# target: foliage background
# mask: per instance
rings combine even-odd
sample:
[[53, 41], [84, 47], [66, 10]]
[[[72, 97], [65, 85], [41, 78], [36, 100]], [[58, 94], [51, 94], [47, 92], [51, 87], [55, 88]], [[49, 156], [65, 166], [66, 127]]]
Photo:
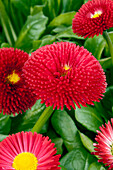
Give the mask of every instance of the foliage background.
[[[96, 135], [96, 130], [103, 124], [108, 121], [112, 117], [113, 107], [113, 80], [111, 76], [110, 70], [111, 64], [111, 59], [108, 47], [102, 35], [100, 35], [97, 37], [84, 39], [84, 38], [78, 36], [72, 32], [72, 19], [83, 3], [87, 3], [87, 0], [21, 0], [0, 0], [0, 47], [12, 47], [24, 50], [29, 54], [39, 48], [47, 44], [51, 44], [54, 42], [63, 41], [67, 41], [75, 43], [88, 49], [99, 61], [103, 68], [106, 74], [108, 86], [104, 98], [98, 104], [96, 101], [94, 107], [90, 106], [79, 109], [68, 111], [65, 107], [63, 111], [59, 110], [55, 110], [51, 117], [43, 127], [40, 133], [49, 136], [50, 138], [55, 144], [57, 148], [57, 153], [62, 155], [60, 161], [62, 170], [104, 170], [106, 169], [103, 164], [97, 162], [97, 158], [89, 153], [94, 150], [93, 145], [94, 139]], [[0, 114], [0, 141], [2, 141], [8, 134], [12, 134], [21, 131], [27, 131], [31, 130], [34, 125], [41, 114], [45, 108], [45, 104], [40, 104], [40, 100], [38, 100], [31, 110], [26, 111], [25, 113], [14, 116], [13, 115], [9, 116]], [[111, 27], [108, 31], [113, 43], [113, 32]]]

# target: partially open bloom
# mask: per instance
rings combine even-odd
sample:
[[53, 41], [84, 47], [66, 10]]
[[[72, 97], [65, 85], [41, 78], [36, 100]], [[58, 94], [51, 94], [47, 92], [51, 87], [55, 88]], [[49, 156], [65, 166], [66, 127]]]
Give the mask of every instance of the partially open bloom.
[[96, 152], [94, 152], [91, 154], [97, 155], [99, 158], [98, 162], [102, 162], [106, 165], [104, 166], [108, 166], [110, 167], [107, 169], [111, 170], [113, 167], [113, 117], [111, 120], [111, 124], [109, 120], [107, 125], [105, 122], [105, 127], [103, 124], [100, 128], [101, 131], [96, 130], [98, 131], [97, 132], [98, 134], [97, 133], [95, 140], [99, 143], [94, 143], [95, 149]]
[[19, 133], [11, 135], [5, 139], [0, 143], [0, 165], [3, 169], [8, 170], [51, 170], [57, 170], [62, 168], [58, 167], [59, 163], [60, 165], [59, 161], [60, 155], [55, 155], [56, 153], [56, 149], [53, 142], [52, 144], [50, 139], [49, 141], [49, 137], [44, 137], [40, 134], [29, 132], [19, 132]]
[[24, 82], [26, 81], [25, 80], [23, 76], [22, 68], [24, 64], [27, 60], [28, 58], [28, 54], [20, 50], [12, 48], [3, 48], [1, 49], [0, 50], [0, 114], [3, 110], [3, 114], [9, 114], [13, 113], [15, 116], [15, 113], [18, 113], [24, 111], [29, 108], [34, 104], [36, 100], [36, 96], [35, 95], [30, 92], [32, 92], [29, 88], [28, 84]]
[[93, 101], [99, 101], [102, 97], [106, 87], [105, 76], [102, 68], [98, 61], [83, 47], [77, 46], [75, 44], [67, 42], [63, 42], [55, 44], [47, 45], [33, 52], [31, 56], [24, 66], [23, 71], [27, 81], [31, 89], [33, 89], [36, 94], [38, 99], [41, 99], [41, 102], [46, 104], [46, 106], [53, 106], [53, 110], [57, 105], [57, 109], [63, 109], [64, 105], [69, 109], [71, 109], [71, 105], [75, 110], [75, 104], [80, 108], [80, 104], [84, 106], [87, 104], [92, 104], [93, 106]]
[[82, 5], [82, 6], [79, 10], [74, 17], [72, 25], [73, 32], [80, 36], [88, 37], [94, 37], [94, 35], [104, 34], [103, 33], [103, 31], [110, 28], [111, 27], [113, 27], [113, 1], [111, 0], [92, 0]]

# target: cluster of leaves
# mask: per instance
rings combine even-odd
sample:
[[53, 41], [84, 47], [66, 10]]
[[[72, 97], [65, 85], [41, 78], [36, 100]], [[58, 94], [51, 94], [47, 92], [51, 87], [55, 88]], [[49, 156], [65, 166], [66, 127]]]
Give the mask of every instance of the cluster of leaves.
[[[50, 138], [55, 144], [57, 148], [57, 153], [62, 155], [60, 160], [61, 164], [62, 170], [105, 170], [106, 168], [101, 164], [97, 162], [97, 158], [89, 153], [94, 151], [93, 144], [97, 129], [103, 124], [109, 120], [112, 116], [113, 100], [113, 84], [111, 74], [111, 59], [108, 47], [102, 35], [100, 35], [97, 37], [85, 39], [76, 35], [72, 31], [72, 19], [83, 3], [87, 2], [87, 0], [31, 0], [3, 0], [5, 1], [0, 0], [0, 44], [1, 48], [4, 47], [10, 47], [10, 46], [21, 49], [29, 53], [47, 44], [51, 44], [58, 41], [67, 41], [75, 43], [88, 49], [99, 61], [105, 71], [107, 78], [108, 87], [106, 91], [105, 95], [103, 99], [100, 103], [95, 103], [95, 106], [82, 107], [79, 109], [68, 111], [65, 107], [63, 111], [59, 110], [55, 110], [51, 117], [48, 121], [43, 127], [40, 133], [49, 136]], [[13, 116], [9, 116], [0, 114], [0, 141], [2, 141], [8, 134], [12, 134], [21, 131], [27, 131], [31, 130], [34, 125], [41, 114], [45, 108], [45, 104], [40, 104], [40, 99], [32, 108], [21, 115]], [[113, 42], [113, 33], [111, 28], [108, 32]]]

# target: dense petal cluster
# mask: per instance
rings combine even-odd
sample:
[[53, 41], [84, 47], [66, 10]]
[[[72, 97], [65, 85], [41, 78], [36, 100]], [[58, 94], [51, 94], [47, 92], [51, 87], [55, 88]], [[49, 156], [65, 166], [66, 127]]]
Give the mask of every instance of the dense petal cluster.
[[113, 169], [113, 117], [111, 120], [111, 124], [109, 120], [107, 125], [105, 122], [105, 127], [103, 124], [100, 128], [101, 131], [96, 130], [98, 131], [97, 132], [98, 134], [97, 133], [95, 140], [99, 143], [94, 143], [95, 149], [96, 152], [91, 153], [94, 154], [98, 156], [99, 158], [98, 162], [102, 162], [106, 165], [104, 166], [109, 166], [108, 170], [109, 168], [109, 170]]
[[56, 153], [56, 149], [53, 142], [52, 144], [50, 139], [49, 141], [49, 137], [44, 137], [40, 134], [29, 132], [18, 132], [20, 133], [10, 135], [0, 143], [0, 167], [1, 167], [6, 170], [15, 170], [13, 169], [20, 170], [57, 170], [62, 168], [58, 167], [59, 163], [60, 165], [59, 161], [60, 155], [55, 155]]
[[103, 33], [103, 31], [110, 28], [111, 27], [113, 27], [113, 1], [111, 0], [93, 0], [91, 1], [86, 2], [88, 3], [83, 4], [81, 8], [79, 10], [74, 17], [72, 25], [73, 32], [80, 36], [89, 37], [94, 37], [94, 35], [104, 34]]
[[33, 52], [31, 56], [24, 66], [23, 69], [24, 75], [31, 89], [33, 89], [37, 95], [37, 97], [43, 103], [45, 102], [46, 106], [50, 106], [54, 105], [53, 110], [55, 107], [63, 109], [64, 105], [70, 110], [72, 106], [75, 110], [75, 104], [80, 108], [80, 104], [84, 106], [87, 104], [92, 104], [93, 106], [93, 101], [99, 101], [102, 97], [106, 87], [106, 78], [102, 68], [98, 61], [83, 47], [77, 46], [75, 44], [67, 42], [63, 42], [55, 44], [47, 45]]
[[20, 50], [12, 48], [3, 48], [1, 49], [0, 50], [0, 112], [4, 111], [3, 112], [3, 114], [9, 114], [13, 113], [15, 116], [15, 113], [18, 113], [24, 111], [29, 108], [35, 103], [36, 99], [36, 97], [29, 88], [23, 77], [22, 73], [22, 68], [25, 63], [28, 59], [28, 54]]

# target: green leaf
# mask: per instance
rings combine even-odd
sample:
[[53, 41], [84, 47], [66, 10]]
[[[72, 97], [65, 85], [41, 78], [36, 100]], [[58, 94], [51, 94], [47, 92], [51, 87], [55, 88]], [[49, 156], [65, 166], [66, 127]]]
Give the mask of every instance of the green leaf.
[[83, 3], [83, 0], [78, 0], [80, 1], [76, 0], [63, 0], [63, 12], [71, 11], [75, 11], [79, 10], [79, 9]]
[[48, 17], [50, 21], [54, 19], [60, 12], [62, 4], [62, 0], [46, 0], [46, 5], [43, 10], [44, 14]]
[[106, 92], [104, 94], [103, 100], [101, 102], [103, 109], [104, 107], [105, 112], [105, 116], [109, 119], [113, 116], [113, 86], [109, 86], [106, 90]]
[[7, 43], [2, 43], [1, 46], [1, 48], [6, 47], [12, 47]]
[[[20, 31], [24, 24], [26, 20], [26, 16], [25, 15], [23, 15], [27, 13], [22, 13], [21, 10], [21, 8], [17, 9], [19, 8], [15, 7], [13, 3], [9, 3], [8, 7], [9, 11], [9, 13], [8, 13], [10, 16], [10, 18], [12, 22], [14, 29], [17, 35], [21, 32]], [[16, 16], [15, 14], [16, 12]]]
[[11, 125], [11, 120], [9, 116], [7, 115], [3, 115], [3, 113], [0, 113], [0, 134], [8, 135], [7, 134], [9, 133]]
[[99, 62], [104, 70], [105, 69], [112, 67], [110, 66], [112, 66], [112, 62], [111, 57], [106, 57], [108, 58], [100, 59]]
[[48, 44], [52, 44], [54, 41], [55, 43], [56, 37], [51, 35], [46, 35], [48, 36], [44, 36], [41, 40], [37, 40], [33, 41], [33, 50], [35, 50], [39, 48]]
[[43, 5], [45, 2], [46, 1], [48, 0], [31, 0], [33, 1], [30, 0], [31, 6], [38, 5]]
[[12, 24], [9, 17], [8, 16], [7, 11], [6, 13], [5, 7], [1, 0], [0, 1], [0, 18], [2, 25], [2, 26], [4, 30], [5, 35], [7, 40], [10, 45], [13, 45], [17, 38]]
[[38, 47], [39, 49], [42, 43], [42, 40], [34, 40], [33, 43], [33, 50], [31, 51], [34, 51], [38, 49]]
[[29, 52], [30, 49], [31, 51], [32, 46], [32, 42], [35, 40], [39, 39], [40, 37], [44, 32], [46, 28], [46, 24], [48, 19], [46, 19], [48, 18], [44, 16], [42, 12], [41, 12], [37, 14], [32, 16], [28, 16], [28, 18], [20, 33], [20, 34], [16, 42], [15, 47], [20, 48], [24, 50]]
[[74, 18], [75, 12], [71, 11], [73, 12], [69, 12], [62, 14], [61, 14], [52, 20], [48, 26], [48, 28], [59, 27], [57, 26], [64, 25], [68, 26], [72, 25], [72, 19]]
[[96, 36], [92, 38], [88, 38], [85, 42], [84, 44], [84, 48], [86, 48], [90, 53], [91, 51], [92, 55], [98, 59], [100, 59], [103, 51], [105, 47], [106, 43], [106, 42], [103, 37], [102, 35], [98, 35], [100, 36]]
[[81, 144], [79, 135], [76, 127], [73, 120], [72, 119], [67, 113], [66, 111], [56, 110], [53, 115], [51, 119], [52, 125], [53, 127], [60, 136], [61, 136], [68, 151], [72, 150], [72, 149], [77, 147], [81, 147], [82, 144]]
[[48, 136], [49, 136], [50, 139], [54, 139], [59, 137], [58, 136], [54, 130], [50, 125], [49, 128], [46, 134]]
[[66, 170], [68, 169], [61, 165], [58, 166], [61, 167], [61, 170]]
[[[30, 0], [11, 0], [11, 2], [18, 10], [22, 10], [20, 11], [22, 12], [27, 16], [29, 14], [30, 8], [31, 3]], [[34, 0], [32, 0], [32, 1], [33, 1]]]
[[87, 137], [87, 136], [82, 133], [79, 132], [81, 140], [85, 148], [89, 150], [90, 152], [94, 152], [93, 141]]
[[101, 101], [103, 100], [99, 101], [101, 102], [94, 102], [94, 104], [96, 111], [100, 114], [102, 118], [104, 118], [105, 121], [106, 119], [106, 112], [103, 106], [102, 105]]
[[51, 140], [53, 141], [51, 142], [55, 143], [55, 146], [57, 150], [57, 154], [62, 154], [63, 152], [63, 147], [62, 149], [63, 142], [62, 138], [55, 138]]
[[50, 32], [55, 33], [59, 33], [67, 30], [68, 27], [63, 25], [59, 25], [59, 26], [55, 28]]
[[3, 29], [1, 33], [0, 31], [0, 44], [5, 42], [6, 40], [5, 35], [3, 31]]
[[97, 162], [93, 162], [89, 167], [88, 170], [105, 170], [105, 169], [101, 164]]
[[[76, 35], [77, 34], [74, 34], [72, 30], [72, 26], [68, 27], [65, 27], [67, 28], [63, 31], [62, 31], [56, 35], [56, 38], [72, 38], [84, 40], [84, 38]], [[57, 29], [58, 31], [58, 28]], [[56, 31], [56, 30], [55, 29], [55, 31]]]
[[84, 0], [84, 3], [87, 3], [88, 1], [89, 0]]
[[[16, 133], [20, 131], [30, 131], [33, 127], [43, 111], [44, 111], [45, 107], [45, 105], [40, 103], [40, 100], [38, 100], [32, 108], [26, 111], [26, 113], [21, 114], [23, 115], [19, 114], [18, 116], [12, 118], [11, 134], [12, 133]], [[43, 127], [41, 132], [44, 133], [48, 132], [47, 131], [47, 122]]]
[[101, 117], [100, 118], [100, 113], [97, 112], [95, 108], [90, 106], [86, 107], [83, 107], [82, 105], [81, 109], [77, 108], [76, 107], [75, 113], [75, 117], [79, 123], [80, 123], [89, 130], [95, 132], [96, 132], [97, 128], [98, 130], [100, 125], [101, 126], [103, 123], [103, 121]]
[[0, 134], [0, 142], [5, 139], [8, 135], [6, 135]]
[[44, 46], [48, 44], [52, 44], [54, 41], [55, 43], [56, 37], [51, 35], [46, 35], [48, 36], [44, 36], [41, 40], [42, 42], [40, 46], [40, 47]]
[[89, 165], [96, 160], [93, 156], [86, 151], [82, 146], [81, 148], [77, 148], [73, 150], [67, 154], [62, 158], [60, 162], [62, 166], [65, 166], [63, 167], [67, 168], [67, 170], [88, 170]]
[[37, 5], [33, 7], [31, 7], [31, 13], [30, 11], [31, 15], [35, 15], [42, 11], [43, 11], [43, 9], [45, 5]]

